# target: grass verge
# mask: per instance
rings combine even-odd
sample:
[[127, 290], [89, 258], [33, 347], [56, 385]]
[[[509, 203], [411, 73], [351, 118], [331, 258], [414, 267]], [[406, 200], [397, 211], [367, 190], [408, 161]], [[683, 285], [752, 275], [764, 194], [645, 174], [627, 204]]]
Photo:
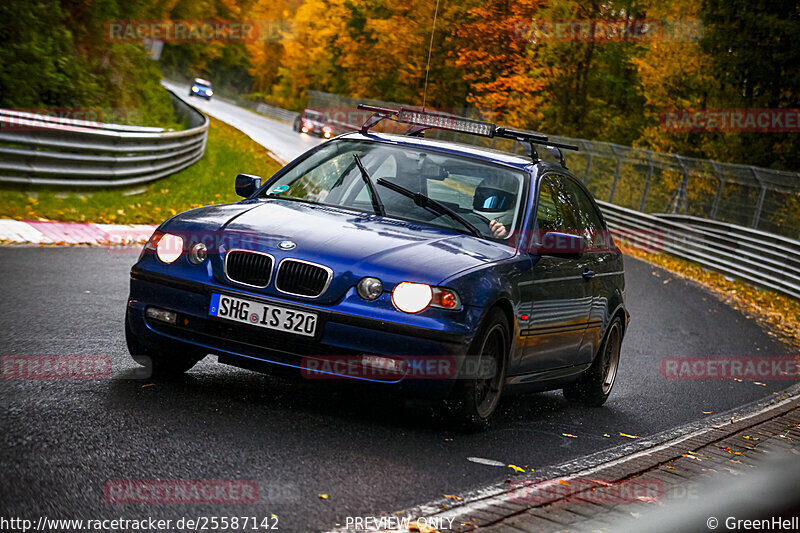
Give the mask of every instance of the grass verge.
[[169, 177], [149, 184], [127, 189], [122, 188], [67, 190], [42, 186], [23, 191], [19, 186], [0, 186], [0, 218], [127, 224], [158, 224], [170, 216], [188, 209], [205, 205], [231, 202], [239, 199], [234, 190], [235, 176], [239, 173], [249, 173], [269, 177], [282, 166], [271, 158], [264, 148], [231, 126], [211, 118], [207, 144], [204, 156], [190, 167]]
[[680, 277], [700, 283], [723, 301], [744, 313], [748, 318], [755, 319], [769, 334], [790, 346], [800, 354], [800, 302], [773, 292], [759, 289], [737, 279], [729, 279], [720, 273], [707, 270], [698, 264], [662, 254], [647, 252], [640, 249], [625, 247], [623, 253], [665, 269]]

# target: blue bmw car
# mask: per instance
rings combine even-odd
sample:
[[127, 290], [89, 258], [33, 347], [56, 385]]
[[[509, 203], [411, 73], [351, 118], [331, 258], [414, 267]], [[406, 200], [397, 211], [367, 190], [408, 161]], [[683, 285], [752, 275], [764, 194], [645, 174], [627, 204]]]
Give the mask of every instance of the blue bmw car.
[[[592, 407], [604, 404], [614, 383], [628, 319], [622, 258], [590, 193], [566, 168], [560, 147], [541, 136], [456, 117], [364, 106], [375, 113], [359, 132], [344, 134], [305, 153], [263, 183], [258, 176], [239, 174], [234, 185], [242, 201], [193, 209], [170, 218], [155, 231], [132, 269], [125, 328], [130, 354], [157, 377], [184, 373], [209, 353], [220, 362], [261, 371], [286, 373], [312, 379], [352, 380], [442, 401], [454, 418], [473, 428], [485, 428], [506, 389], [563, 390], [567, 399]], [[479, 147], [423, 138], [424, 129], [448, 129], [481, 136], [515, 139], [529, 147], [527, 157]], [[384, 118], [409, 125], [407, 135], [376, 134], [369, 129]], [[561, 164], [543, 162], [536, 146], [552, 151]]]
[[189, 96], [197, 96], [205, 98], [206, 100], [210, 100], [214, 93], [213, 92], [211, 83], [207, 80], [199, 78], [195, 78], [190, 88], [189, 92]]

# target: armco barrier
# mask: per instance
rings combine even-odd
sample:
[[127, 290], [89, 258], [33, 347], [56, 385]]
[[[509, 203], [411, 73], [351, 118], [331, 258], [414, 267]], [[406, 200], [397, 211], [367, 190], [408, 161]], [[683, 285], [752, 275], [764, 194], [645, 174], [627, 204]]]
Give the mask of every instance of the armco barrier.
[[604, 202], [599, 202], [605, 218], [612, 231], [623, 238], [627, 232], [635, 235], [643, 230], [658, 234], [662, 252], [695, 262], [703, 266], [727, 275], [736, 277], [755, 285], [800, 300], [800, 242], [748, 228], [685, 216], [648, 214]]
[[170, 92], [178, 116], [188, 122], [188, 129], [179, 131], [166, 131], [161, 128], [139, 127], [72, 120], [5, 109], [0, 109], [0, 182], [42, 185], [92, 187], [125, 186], [153, 181], [184, 169], [202, 157], [206, 144], [209, 122], [207, 117]]

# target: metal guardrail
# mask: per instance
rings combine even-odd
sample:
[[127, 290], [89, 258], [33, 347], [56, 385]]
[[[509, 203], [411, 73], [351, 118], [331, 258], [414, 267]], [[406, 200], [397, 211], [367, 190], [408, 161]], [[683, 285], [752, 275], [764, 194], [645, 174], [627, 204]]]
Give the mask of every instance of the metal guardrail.
[[622, 240], [640, 244], [644, 242], [647, 249], [668, 254], [691, 261], [726, 275], [739, 278], [756, 286], [800, 300], [800, 242], [744, 227], [691, 217], [669, 215], [647, 214], [605, 202], [598, 202], [611, 231]]
[[299, 117], [300, 113], [295, 112], [272, 106], [260, 103], [255, 107], [255, 111], [268, 117], [284, 122], [292, 124]]
[[125, 186], [153, 181], [184, 169], [202, 157], [206, 145], [209, 122], [207, 117], [169, 91], [178, 117], [188, 122], [188, 129], [179, 131], [166, 131], [161, 128], [141, 127], [73, 120], [5, 109], [0, 109], [0, 183], [90, 187]]

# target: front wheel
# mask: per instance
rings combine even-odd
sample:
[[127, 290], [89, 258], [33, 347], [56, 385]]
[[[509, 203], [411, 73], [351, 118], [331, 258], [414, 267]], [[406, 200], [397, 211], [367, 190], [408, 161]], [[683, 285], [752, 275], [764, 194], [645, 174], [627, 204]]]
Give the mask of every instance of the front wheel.
[[460, 377], [448, 402], [453, 420], [469, 431], [478, 431], [488, 427], [490, 418], [495, 411], [502, 393], [505, 378], [507, 357], [510, 347], [510, 328], [505, 314], [499, 309], [494, 309], [489, 314], [470, 348], [465, 364], [467, 368], [467, 375]]
[[126, 316], [125, 331], [126, 343], [133, 360], [145, 368], [146, 377], [151, 377], [155, 379], [172, 378], [179, 376], [189, 370], [205, 356], [193, 351], [170, 351], [144, 346], [134, 335], [129, 325]]
[[563, 392], [566, 400], [590, 407], [600, 407], [606, 402], [613, 386], [619, 365], [622, 337], [622, 321], [617, 317], [612, 322], [607, 332], [598, 354], [589, 370], [578, 380], [564, 387]]

